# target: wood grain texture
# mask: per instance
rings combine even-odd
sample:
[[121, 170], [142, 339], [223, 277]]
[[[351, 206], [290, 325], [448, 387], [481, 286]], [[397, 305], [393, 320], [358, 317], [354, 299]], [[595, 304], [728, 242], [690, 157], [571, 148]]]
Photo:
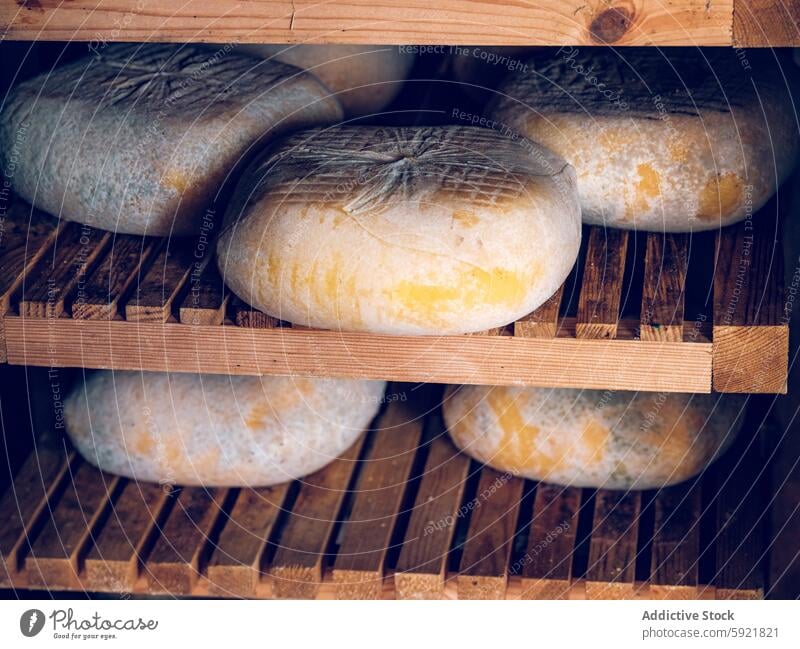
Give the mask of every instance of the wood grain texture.
[[179, 492], [175, 503], [147, 559], [144, 570], [150, 592], [183, 595], [191, 593], [199, 577], [210, 548], [210, 537], [217, 521], [223, 513], [223, 506], [229, 490], [223, 488], [209, 489], [198, 487], [184, 487]]
[[277, 542], [278, 546], [270, 568], [273, 596], [277, 598], [302, 599], [313, 599], [317, 595], [323, 576], [323, 565], [335, 524], [340, 520], [340, 511], [364, 441], [364, 435], [350, 449], [332, 463], [303, 480], [290, 516]]
[[240, 490], [231, 511], [226, 520], [208, 564], [207, 573], [210, 594], [217, 596], [251, 598], [256, 596], [268, 543], [277, 520], [283, 509], [289, 488], [289, 482], [272, 487]]
[[484, 467], [481, 473], [476, 494], [472, 504], [470, 523], [463, 548], [457, 581], [459, 599], [504, 599], [506, 595], [510, 558], [512, 550], [524, 480]]
[[701, 495], [698, 481], [661, 489], [656, 495], [653, 502], [654, 512], [654, 529], [651, 547], [651, 573], [649, 591], [649, 596], [655, 599], [694, 599], [698, 596], [700, 543], [700, 518], [702, 510]]
[[221, 325], [224, 320], [229, 299], [231, 294], [224, 286], [223, 281], [217, 269], [216, 263], [207, 263], [204, 269], [195, 267], [189, 277], [189, 288], [179, 307], [179, 319], [181, 323], [191, 325]]
[[115, 319], [120, 317], [119, 308], [120, 302], [131, 287], [135, 287], [142, 278], [142, 269], [151, 259], [161, 242], [156, 239], [127, 235], [117, 235], [113, 239], [106, 255], [89, 278], [77, 299], [71, 305], [71, 317], [79, 319]]
[[447, 560], [457, 522], [470, 462], [451, 443], [445, 432], [441, 430], [439, 435], [432, 441], [396, 568], [394, 580], [397, 599], [440, 599], [444, 597]]
[[193, 258], [188, 250], [176, 243], [174, 247], [164, 246], [145, 273], [125, 307], [125, 316], [128, 321], [137, 322], [167, 322], [172, 316], [173, 305], [195, 267]]
[[25, 567], [29, 584], [35, 584], [52, 589], [70, 589], [79, 587], [78, 575], [83, 554], [91, 537], [92, 530], [108, 504], [120, 478], [103, 474], [89, 464], [81, 463], [75, 471], [66, 478], [67, 483], [59, 500], [51, 510], [41, 531], [31, 546], [29, 554], [25, 559]]
[[765, 393], [785, 393], [787, 389], [788, 361], [788, 322], [784, 315], [783, 256], [775, 222], [764, 213], [760, 219], [747, 220], [722, 230], [717, 235], [714, 282], [713, 379], [714, 390], [720, 392]]
[[333, 568], [333, 580], [336, 585], [338, 599], [379, 599], [382, 594], [385, 563], [395, 525], [407, 486], [412, 466], [422, 434], [422, 420], [414, 409], [401, 402], [392, 403], [377, 423], [355, 487], [355, 493], [351, 511], [342, 529], [338, 552]]
[[572, 583], [572, 566], [581, 500], [581, 489], [540, 483], [537, 487], [533, 508], [532, 521], [525, 555], [519, 560], [522, 578], [522, 597], [526, 599], [569, 599]]
[[685, 296], [685, 286], [688, 267], [688, 235], [667, 233], [647, 233], [646, 244], [640, 331], [642, 340], [662, 340], [679, 342], [683, 340]]
[[143, 558], [148, 552], [155, 535], [163, 522], [162, 517], [168, 502], [168, 492], [158, 484], [126, 481], [119, 495], [111, 505], [104, 522], [85, 557], [82, 584], [89, 589], [103, 591], [129, 591], [134, 588]]
[[588, 599], [630, 599], [634, 597], [635, 567], [641, 499], [641, 492], [630, 492], [598, 490], [595, 500], [594, 517], [589, 549], [589, 561], [586, 579], [586, 593]]
[[607, 229], [594, 226], [590, 229], [577, 313], [576, 334], [578, 338], [589, 339], [613, 339], [617, 335], [629, 233], [623, 230]]
[[276, 318], [268, 315], [252, 307], [244, 302], [232, 294], [229, 304], [230, 319], [236, 325], [240, 327], [253, 328], [275, 328], [287, 324]]
[[557, 334], [558, 330], [559, 312], [565, 288], [563, 284], [546, 302], [533, 312], [514, 322], [514, 335], [524, 337], [554, 338]]
[[5, 321], [9, 364], [221, 373], [226, 374], [295, 374], [324, 377], [341, 376], [420, 382], [560, 387], [691, 392], [709, 392], [711, 380], [711, 344], [705, 343], [644, 342], [631, 340], [578, 340], [570, 338], [543, 339], [506, 337], [404, 337], [281, 328], [273, 329], [248, 329], [240, 327], [189, 327], [178, 324], [77, 321], [66, 319], [52, 322], [8, 316]]
[[377, 44], [408, 43], [499, 45], [579, 45], [612, 43], [616, 45], [730, 45], [732, 40], [733, 0], [672, 0], [668, 5], [658, 0], [538, 0], [522, 3], [482, 0], [466, 3], [449, 0], [433, 5], [423, 0], [376, 3], [370, 0], [333, 0], [325, 3], [278, 0], [258, 0], [241, 5], [229, 0], [191, 0], [179, 6], [165, 6], [155, 0], [105, 0], [100, 4], [92, 0], [74, 0], [68, 3], [18, 2], [3, 0], [0, 4], [0, 28], [9, 39], [56, 40], [192, 41], [219, 42], [241, 41], [289, 43], [312, 42]]
[[800, 2], [796, 0], [735, 0], [733, 19], [733, 44], [737, 47], [795, 47], [800, 45]]

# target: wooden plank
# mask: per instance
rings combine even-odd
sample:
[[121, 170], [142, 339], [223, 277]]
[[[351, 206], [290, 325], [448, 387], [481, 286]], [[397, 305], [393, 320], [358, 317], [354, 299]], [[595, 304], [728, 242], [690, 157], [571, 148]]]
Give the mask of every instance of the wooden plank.
[[624, 230], [608, 229], [595, 226], [590, 228], [586, 257], [579, 298], [576, 327], [577, 338], [590, 339], [616, 338], [619, 318], [629, 232]]
[[122, 491], [111, 506], [103, 525], [93, 537], [93, 542], [84, 561], [83, 587], [90, 590], [118, 592], [128, 592], [134, 589], [143, 557], [152, 541], [169, 498], [168, 491], [160, 485], [142, 482], [126, 481]]
[[273, 596], [277, 598], [312, 599], [317, 595], [321, 583], [325, 555], [335, 525], [364, 440], [364, 435], [350, 449], [332, 463], [303, 480], [297, 498], [280, 537], [270, 570]]
[[587, 599], [630, 599], [634, 597], [635, 565], [641, 497], [640, 492], [630, 492], [599, 490], [596, 495], [594, 513], [594, 524], [591, 534], [586, 586]]
[[230, 304], [231, 319], [237, 326], [251, 328], [275, 328], [283, 325], [282, 321], [266, 314], [252, 307], [244, 302], [234, 295], [231, 297]]
[[191, 273], [194, 265], [191, 255], [179, 242], [170, 241], [171, 245], [163, 248], [148, 269], [125, 308], [125, 316], [128, 321], [137, 322], [166, 322], [171, 318], [173, 305]]
[[183, 487], [147, 559], [144, 569], [149, 591], [156, 593], [167, 593], [175, 595], [186, 595], [191, 593], [199, 577], [209, 547], [209, 539], [216, 523], [223, 511], [223, 505], [228, 494], [228, 489], [222, 488]]
[[111, 240], [111, 233], [76, 224], [69, 224], [54, 241], [53, 248], [40, 261], [32, 272], [30, 284], [23, 286], [19, 307], [20, 315], [29, 318], [57, 318], [65, 313], [67, 300], [73, 291], [78, 290], [77, 299], [81, 299], [82, 283]]
[[440, 599], [444, 597], [445, 580], [448, 555], [457, 523], [469, 467], [469, 459], [455, 448], [443, 430], [431, 443], [429, 452], [396, 568], [394, 579], [397, 599]]
[[106, 475], [87, 463], [81, 463], [73, 474], [67, 478], [67, 484], [58, 502], [50, 510], [40, 534], [33, 543], [25, 560], [25, 570], [29, 584], [34, 584], [54, 590], [80, 588], [78, 577], [82, 557], [95, 525], [108, 504], [120, 478]]
[[29, 365], [220, 373], [256, 375], [269, 374], [294, 374], [325, 377], [337, 376], [419, 382], [558, 387], [689, 392], [709, 392], [711, 383], [711, 344], [704, 343], [647, 342], [631, 340], [579, 340], [568, 338], [544, 339], [510, 337], [410, 337], [281, 328], [271, 329], [249, 329], [235, 326], [189, 327], [179, 324], [76, 321], [65, 319], [51, 323], [8, 316], [5, 320], [9, 363]]
[[507, 587], [510, 556], [512, 551], [524, 481], [507, 473], [502, 474], [485, 466], [482, 471], [472, 509], [472, 513], [457, 578], [458, 599], [504, 599]]
[[659, 490], [653, 501], [654, 513], [654, 530], [651, 548], [651, 570], [649, 596], [654, 599], [694, 599], [698, 597], [700, 542], [700, 520], [702, 508], [701, 495], [698, 482], [689, 482]]
[[216, 263], [207, 263], [203, 270], [198, 267], [192, 270], [189, 280], [189, 289], [179, 307], [179, 319], [181, 323], [194, 326], [199, 325], [221, 325], [224, 320], [228, 302], [231, 294], [224, 286], [223, 281], [217, 269]]
[[208, 564], [207, 573], [210, 594], [217, 596], [251, 598], [256, 597], [268, 542], [279, 515], [284, 507], [290, 483], [285, 483], [274, 487], [240, 490], [233, 507], [225, 523]]
[[714, 283], [713, 374], [713, 390], [720, 392], [766, 393], [786, 393], [787, 386], [789, 343], [788, 319], [784, 317], [783, 265], [782, 248], [774, 220], [765, 213], [758, 218], [749, 219], [720, 231], [717, 236]]
[[81, 294], [72, 304], [71, 313], [73, 318], [82, 319], [99, 319], [108, 320], [120, 317], [119, 308], [120, 302], [131, 287], [136, 285], [141, 278], [142, 269], [146, 266], [162, 242], [158, 239], [127, 235], [117, 235], [113, 238], [109, 251], [103, 260], [90, 276]]
[[548, 338], [554, 338], [557, 334], [558, 328], [559, 312], [565, 288], [563, 284], [544, 304], [533, 312], [516, 321], [514, 325], [514, 336]]
[[0, 585], [7, 586], [13, 584], [16, 574], [22, 567], [21, 562], [32, 538], [36, 537], [36, 530], [43, 524], [42, 518], [49, 501], [58, 489], [68, 471], [72, 456], [65, 454], [63, 450], [46, 447], [38, 447], [28, 458], [14, 478], [13, 482], [0, 500], [0, 520], [4, 521], [0, 528]]
[[517, 563], [521, 566], [522, 582], [522, 599], [568, 599], [572, 583], [572, 567], [581, 501], [581, 489], [540, 483], [537, 487], [533, 508], [533, 516], [525, 555]]
[[342, 529], [341, 540], [333, 569], [333, 580], [336, 585], [337, 597], [343, 599], [379, 599], [382, 594], [385, 563], [395, 525], [422, 433], [422, 419], [416, 410], [399, 401], [391, 404], [379, 420], [357, 482], [351, 511]]
[[326, 3], [272, 0], [248, 3], [246, 10], [232, 0], [221, 0], [211, 3], [194, 0], [168, 7], [153, 0], [108, 0], [100, 5], [92, 0], [79, 0], [54, 4], [30, 3], [23, 9], [13, 0], [1, 0], [0, 5], [0, 28], [6, 38], [25, 40], [172, 41], [301, 43], [306, 42], [392, 44], [396, 43], [494, 45], [586, 45], [612, 43], [619, 45], [730, 45], [732, 41], [733, 0], [672, 0], [668, 5], [658, 0], [643, 0], [611, 6], [604, 1], [562, 0], [533, 0], [520, 4], [479, 0], [467, 4], [451, 0], [433, 4], [420, 0], [376, 4], [370, 0], [332, 0]]
[[733, 27], [733, 43], [737, 48], [754, 47], [795, 47], [800, 45], [800, 2], [796, 0], [734, 0]]
[[683, 338], [686, 275], [688, 267], [688, 235], [668, 233], [647, 233], [646, 244], [640, 332], [642, 340], [660, 340], [681, 342]]

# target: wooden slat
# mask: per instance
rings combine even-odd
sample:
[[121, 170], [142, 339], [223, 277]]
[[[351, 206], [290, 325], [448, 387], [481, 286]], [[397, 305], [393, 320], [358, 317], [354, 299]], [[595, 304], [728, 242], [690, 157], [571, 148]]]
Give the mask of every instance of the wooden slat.
[[81, 463], [73, 475], [66, 478], [67, 484], [61, 497], [51, 510], [39, 535], [32, 545], [29, 554], [25, 559], [25, 569], [29, 583], [53, 589], [73, 589], [79, 587], [78, 574], [82, 557], [94, 526], [114, 492], [119, 478], [105, 475], [87, 463]]
[[116, 235], [105, 258], [92, 273], [79, 297], [73, 302], [71, 310], [73, 319], [114, 319], [120, 316], [119, 309], [121, 299], [131, 287], [136, 285], [141, 278], [141, 272], [161, 243], [158, 239], [127, 235]]
[[278, 517], [284, 506], [290, 483], [285, 483], [274, 487], [253, 489], [241, 489], [221, 532], [207, 569], [210, 594], [219, 596], [251, 598], [256, 596], [268, 542]]
[[526, 553], [519, 561], [522, 577], [522, 597], [526, 599], [568, 599], [571, 590], [573, 556], [581, 502], [581, 489], [539, 483], [537, 487]]
[[215, 263], [211, 262], [206, 264], [205, 268], [201, 270], [196, 267], [192, 272], [189, 279], [189, 289], [179, 307], [179, 319], [181, 323], [191, 325], [221, 325], [224, 320], [228, 301], [230, 297], [230, 291], [226, 290]]
[[596, 339], [615, 338], [617, 334], [627, 250], [628, 231], [595, 227], [590, 228], [586, 257], [579, 298], [576, 328], [576, 337], [586, 339]]
[[593, 524], [589, 549], [589, 561], [586, 579], [586, 593], [588, 599], [629, 599], [634, 596], [635, 564], [641, 496], [639, 492], [628, 492], [599, 490], [596, 495]]
[[333, 577], [338, 597], [344, 599], [380, 599], [382, 592], [384, 566], [394, 528], [422, 433], [422, 420], [416, 410], [399, 401], [391, 405], [379, 420], [356, 485], [352, 509], [343, 527], [336, 560], [333, 569]]
[[514, 336], [548, 338], [555, 338], [558, 328], [559, 312], [565, 288], [563, 284], [544, 304], [542, 304], [537, 310], [518, 320], [514, 324]]
[[31, 276], [31, 283], [24, 285], [19, 305], [20, 316], [34, 318], [58, 318], [65, 312], [67, 299], [74, 290], [79, 289], [79, 284], [86, 276], [105, 250], [111, 239], [111, 233], [76, 224], [69, 224], [54, 241], [54, 247], [38, 263]]
[[169, 499], [168, 491], [156, 484], [128, 481], [112, 505], [102, 526], [95, 536], [84, 561], [83, 587], [90, 590], [121, 592], [132, 591], [135, 585], [142, 559], [154, 537], [158, 523]]
[[733, 41], [737, 48], [755, 47], [795, 47], [800, 45], [800, 2], [796, 0], [734, 0]]
[[125, 308], [125, 316], [128, 321], [141, 322], [166, 322], [171, 318], [173, 305], [195, 266], [193, 260], [188, 250], [179, 242], [170, 241], [171, 246], [164, 246], [148, 269]]
[[683, 335], [686, 275], [688, 266], [688, 236], [684, 234], [647, 233], [641, 314], [641, 340], [683, 341]]
[[229, 490], [220, 488], [208, 489], [197, 487], [183, 487], [180, 492], [174, 505], [147, 559], [144, 569], [148, 585], [150, 591], [182, 595], [191, 593], [202, 569], [205, 555], [209, 548], [208, 541], [217, 520], [222, 513], [222, 508]]
[[59, 449], [38, 448], [28, 458], [14, 478], [13, 482], [0, 500], [0, 579], [0, 585], [10, 585], [21, 566], [21, 561], [38, 524], [43, 524], [41, 520], [49, 500], [58, 488], [68, 470], [69, 464], [72, 458]]
[[784, 316], [782, 245], [778, 239], [774, 219], [769, 218], [766, 210], [758, 217], [721, 230], [717, 236], [716, 266], [714, 278], [713, 389], [720, 392], [769, 393], [785, 393], [787, 389], [789, 338], [788, 321]]
[[517, 522], [524, 481], [507, 473], [502, 474], [486, 466], [482, 471], [474, 501], [470, 523], [461, 559], [457, 581], [459, 599], [505, 599], [508, 580], [509, 564]]
[[703, 343], [644, 342], [631, 340], [578, 340], [567, 338], [545, 339], [508, 337], [415, 337], [298, 330], [286, 328], [252, 329], [232, 326], [212, 327], [165, 324], [60, 320], [56, 323], [8, 316], [5, 321], [9, 363], [46, 366], [87, 367], [243, 374], [292, 374], [384, 379], [400, 381], [610, 389], [691, 392], [709, 392], [711, 379], [711, 344]]
[[654, 513], [654, 530], [651, 548], [651, 569], [649, 597], [656, 599], [694, 599], [698, 597], [700, 541], [700, 519], [702, 506], [699, 482], [690, 482], [659, 490], [653, 501]]
[[469, 460], [453, 446], [447, 435], [443, 432], [432, 441], [399, 558], [394, 578], [397, 597], [401, 599], [443, 599], [448, 555], [455, 530], [469, 466]]
[[266, 314], [250, 306], [235, 296], [232, 296], [230, 302], [231, 319], [237, 326], [249, 328], [274, 328], [282, 325], [282, 321]]
[[290, 516], [281, 534], [270, 571], [272, 578], [272, 593], [275, 598], [310, 599], [315, 597], [322, 581], [322, 573], [326, 550], [330, 542], [332, 533], [364, 440], [363, 436], [348, 451], [326, 467], [303, 480]]
[[247, 3], [246, 10], [232, 0], [219, 0], [213, 3], [191, 0], [176, 6], [166, 6], [153, 0], [108, 0], [100, 5], [92, 0], [74, 0], [68, 3], [30, 3], [23, 8], [11, 0], [1, 0], [0, 5], [0, 30], [10, 39], [41, 40], [83, 40], [251, 42], [407, 43], [498, 45], [585, 45], [611, 43], [618, 45], [730, 45], [732, 41], [733, 0], [672, 0], [668, 5], [658, 0], [648, 0], [610, 5], [605, 1], [559, 0], [533, 0], [523, 3], [503, 3], [481, 0], [466, 4], [453, 0], [447, 0], [434, 4], [420, 0], [377, 4], [369, 0], [333, 0], [324, 3], [269, 0]]

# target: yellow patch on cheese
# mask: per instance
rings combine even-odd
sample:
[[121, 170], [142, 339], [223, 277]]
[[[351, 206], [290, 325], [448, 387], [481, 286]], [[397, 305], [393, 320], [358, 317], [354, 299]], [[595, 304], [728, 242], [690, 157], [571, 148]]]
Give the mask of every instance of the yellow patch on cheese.
[[580, 449], [576, 449], [590, 462], [599, 462], [603, 458], [610, 435], [609, 430], [601, 425], [595, 419], [591, 419], [582, 432], [580, 438]]
[[478, 216], [471, 212], [463, 210], [456, 210], [453, 214], [453, 221], [466, 228], [470, 228], [476, 225], [480, 220]]
[[183, 194], [189, 185], [189, 179], [185, 173], [176, 169], [168, 169], [164, 174], [162, 178], [162, 185], [175, 189], [179, 194]]
[[660, 181], [660, 174], [654, 170], [650, 164], [639, 164], [637, 167], [637, 172], [639, 176], [639, 180], [637, 183], [637, 190], [643, 195], [651, 198], [659, 196], [661, 192]]
[[736, 174], [732, 172], [727, 172], [709, 179], [700, 193], [697, 219], [714, 220], [727, 217], [737, 208], [741, 200], [743, 185], [742, 179]]
[[672, 160], [676, 162], [686, 162], [688, 159], [690, 150], [689, 147], [682, 143], [678, 142], [672, 142], [668, 147], [668, 152]]

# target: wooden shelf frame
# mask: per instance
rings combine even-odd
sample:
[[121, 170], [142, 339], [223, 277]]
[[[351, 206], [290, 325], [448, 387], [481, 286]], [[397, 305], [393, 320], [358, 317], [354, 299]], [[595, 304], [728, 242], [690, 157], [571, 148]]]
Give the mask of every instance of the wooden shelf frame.
[[[400, 381], [687, 392], [785, 393], [788, 368], [788, 323], [783, 313], [782, 261], [775, 220], [767, 213], [717, 233], [692, 240], [686, 235], [644, 234], [588, 227], [581, 259], [563, 287], [543, 307], [505, 328], [473, 335], [433, 337], [391, 336], [316, 330], [288, 325], [249, 307], [227, 292], [209, 252], [200, 263], [194, 258], [192, 240], [162, 241], [108, 233], [72, 223], [60, 223], [18, 200], [11, 205], [0, 247], [0, 355], [8, 364], [256, 375], [266, 374], [385, 379]], [[687, 312], [689, 293], [701, 293], [701, 311]], [[701, 270], [690, 264], [690, 255], [707, 262]]]
[[796, 0], [618, 0], [533, 0], [520, 5], [495, 0], [449, 1], [432, 4], [424, 0], [405, 0], [377, 5], [371, 0], [334, 0], [306, 2], [283, 0], [214, 0], [190, 0], [178, 6], [152, 0], [78, 0], [48, 4], [31, 0], [0, 0], [0, 32], [4, 39], [38, 41], [42, 40], [89, 41], [100, 47], [108, 41], [326, 43], [476, 45], [596, 45], [601, 44], [667, 46], [795, 46], [800, 44], [800, 3]]
[[421, 418], [412, 400], [392, 402], [364, 437], [336, 461], [304, 480], [262, 489], [209, 489], [140, 483], [103, 474], [68, 450], [41, 446], [16, 473], [13, 485], [0, 499], [0, 587], [181, 596], [266, 598], [409, 599], [584, 599], [676, 598], [681, 599], [756, 599], [764, 596], [764, 496], [756, 436], [743, 433], [732, 450], [695, 481], [657, 491], [629, 492], [568, 488], [531, 482], [478, 465], [455, 450], [445, 433], [437, 410]]

